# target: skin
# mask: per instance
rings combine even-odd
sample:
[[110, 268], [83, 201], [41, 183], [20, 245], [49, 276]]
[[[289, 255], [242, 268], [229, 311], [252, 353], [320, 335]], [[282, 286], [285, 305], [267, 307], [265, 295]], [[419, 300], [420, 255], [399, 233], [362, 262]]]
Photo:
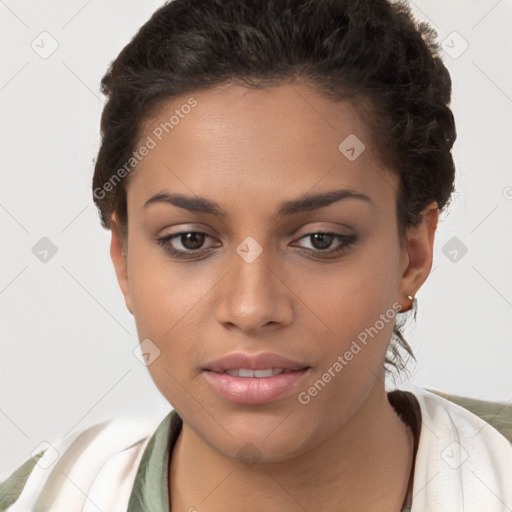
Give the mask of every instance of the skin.
[[[117, 219], [113, 216], [111, 255], [127, 307], [134, 316], [140, 341], [149, 338], [162, 352], [148, 367], [155, 384], [184, 421], [169, 467], [169, 493], [172, 510], [225, 511], [246, 510], [399, 511], [404, 498], [412, 462], [412, 434], [386, 399], [383, 362], [392, 333], [392, 320], [306, 405], [299, 402], [297, 393], [308, 390], [349, 347], [354, 339], [397, 302], [405, 310], [431, 270], [434, 236], [439, 212], [435, 201], [425, 208], [421, 223], [407, 230], [407, 241], [400, 243], [397, 226], [396, 203], [399, 175], [381, 164], [364, 124], [348, 102], [335, 102], [299, 83], [253, 90], [230, 84], [192, 94], [199, 104], [138, 164], [127, 187], [129, 237], [124, 249]], [[201, 370], [207, 362], [237, 350], [255, 353], [270, 351], [312, 367], [297, 388], [268, 404], [242, 405], [228, 401], [210, 387]], [[350, 198], [288, 218], [275, 216], [283, 200], [344, 187], [369, 196], [370, 202]], [[164, 190], [215, 200], [227, 213], [226, 217], [189, 211], [170, 204], [156, 203], [144, 209], [145, 200]], [[180, 251], [203, 251], [201, 258], [182, 260], [171, 257], [155, 239], [183, 231], [209, 234], [195, 245], [179, 237], [168, 243]], [[189, 99], [190, 94], [168, 101], [142, 126], [141, 141]], [[356, 235], [356, 241], [340, 253], [325, 257], [325, 251], [341, 245], [336, 237], [324, 246], [306, 235], [323, 231]], [[349, 161], [337, 147], [350, 134], [355, 134], [367, 147], [355, 161]], [[248, 235], [254, 238], [264, 251], [249, 264], [235, 250]], [[258, 461], [245, 464], [238, 451], [251, 442]]]

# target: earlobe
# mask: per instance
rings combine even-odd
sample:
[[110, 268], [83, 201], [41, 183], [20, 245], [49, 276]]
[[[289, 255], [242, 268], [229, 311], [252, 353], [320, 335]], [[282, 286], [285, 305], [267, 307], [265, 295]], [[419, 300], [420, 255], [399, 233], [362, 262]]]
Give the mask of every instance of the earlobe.
[[127, 259], [123, 245], [119, 226], [115, 217], [112, 217], [111, 222], [111, 236], [110, 253], [119, 285], [124, 297], [127, 308], [132, 315], [133, 315], [131, 304], [131, 300], [129, 284], [127, 264]]
[[429, 275], [432, 266], [434, 241], [439, 215], [439, 210], [436, 202], [431, 202], [421, 213], [421, 219], [420, 223], [407, 229], [407, 242], [405, 250], [406, 254], [407, 265], [401, 277], [399, 289], [400, 294], [399, 298], [400, 304], [405, 303], [405, 307], [402, 305], [402, 311], [406, 311], [410, 309], [414, 297]]

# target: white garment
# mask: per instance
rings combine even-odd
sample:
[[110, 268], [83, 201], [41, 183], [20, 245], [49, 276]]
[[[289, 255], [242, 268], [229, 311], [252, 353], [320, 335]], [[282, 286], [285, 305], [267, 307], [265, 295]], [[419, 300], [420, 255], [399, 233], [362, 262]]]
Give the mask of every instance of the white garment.
[[419, 388], [412, 387], [404, 390], [413, 392], [420, 404], [422, 416], [422, 426], [416, 461], [413, 488], [412, 512], [512, 512], [512, 445], [503, 435], [485, 421], [462, 407], [433, 393]]
[[[474, 414], [448, 400], [426, 390], [411, 386], [399, 388], [415, 394], [421, 407], [422, 425], [415, 466], [412, 512], [510, 512], [512, 508], [512, 444], [492, 426]], [[154, 418], [117, 418], [69, 436], [54, 445], [59, 453], [59, 460], [46, 470], [41, 467], [50, 462], [53, 454], [50, 450], [39, 460], [18, 500], [9, 508], [8, 512], [93, 512], [126, 512], [129, 498], [140, 460], [150, 438], [163, 419], [160, 415]], [[45, 496], [39, 496], [46, 482]], [[37, 509], [33, 507], [37, 500], [40, 505]]]
[[[140, 460], [149, 440], [163, 418], [159, 417], [150, 418], [130, 417], [126, 416], [114, 418], [69, 435], [52, 445], [38, 461], [17, 501], [9, 508], [7, 512], [125, 512]], [[55, 458], [55, 449], [58, 454], [58, 460], [52, 464]]]

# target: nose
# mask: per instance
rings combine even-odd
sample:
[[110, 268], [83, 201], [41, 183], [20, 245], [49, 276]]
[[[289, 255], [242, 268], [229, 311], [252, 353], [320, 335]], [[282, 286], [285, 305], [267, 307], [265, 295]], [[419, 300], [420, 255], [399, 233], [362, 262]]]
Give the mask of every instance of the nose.
[[227, 328], [237, 328], [247, 334], [256, 335], [272, 328], [284, 327], [292, 322], [294, 312], [293, 307], [293, 294], [286, 282], [287, 280], [281, 265], [272, 256], [270, 251], [249, 240], [248, 245], [241, 244], [233, 256], [228, 274], [221, 280], [218, 290], [219, 294], [216, 309], [217, 320]]

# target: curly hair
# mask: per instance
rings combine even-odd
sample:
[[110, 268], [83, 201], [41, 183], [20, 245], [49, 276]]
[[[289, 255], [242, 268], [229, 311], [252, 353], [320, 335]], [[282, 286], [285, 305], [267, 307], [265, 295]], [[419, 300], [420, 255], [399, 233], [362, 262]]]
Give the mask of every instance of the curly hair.
[[[161, 6], [142, 27], [111, 64], [101, 83], [101, 91], [107, 98], [101, 119], [101, 144], [96, 161], [93, 179], [93, 199], [98, 209], [102, 226], [110, 230], [113, 213], [118, 220], [123, 241], [128, 235], [126, 186], [137, 161], [133, 157], [144, 123], [152, 117], [163, 103], [174, 97], [228, 83], [258, 88], [302, 81], [318, 92], [336, 100], [349, 100], [358, 111], [375, 143], [381, 160], [400, 175], [400, 184], [397, 193], [397, 222], [401, 243], [406, 239], [406, 228], [420, 223], [422, 210], [432, 201], [436, 201], [441, 212], [447, 205], [454, 189], [455, 170], [451, 150], [456, 137], [454, 117], [449, 107], [451, 95], [451, 77], [437, 53], [436, 32], [426, 23], [416, 21], [404, 0], [392, 3], [387, 0], [174, 0]], [[403, 371], [405, 367], [399, 348], [415, 358], [397, 323], [385, 363]]]

